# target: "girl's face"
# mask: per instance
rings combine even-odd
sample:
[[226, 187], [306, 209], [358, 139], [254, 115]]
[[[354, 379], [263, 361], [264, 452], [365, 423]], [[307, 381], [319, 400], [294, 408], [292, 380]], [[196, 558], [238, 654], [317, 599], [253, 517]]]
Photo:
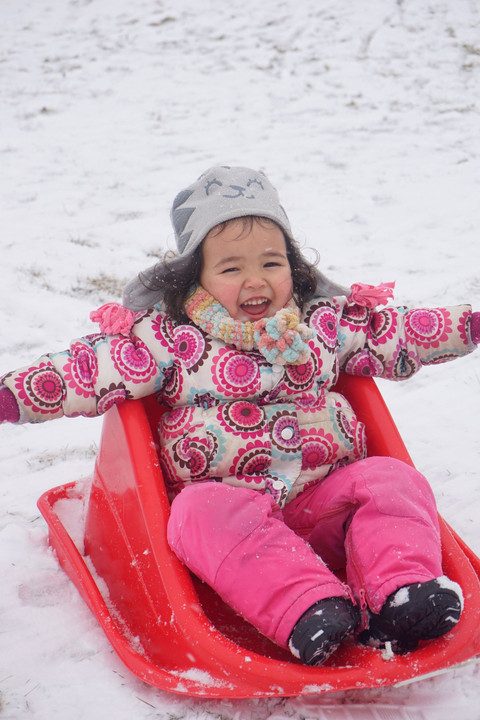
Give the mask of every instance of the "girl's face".
[[200, 276], [201, 285], [225, 308], [233, 319], [254, 322], [265, 317], [270, 317], [285, 306], [292, 297], [293, 289], [291, 270], [287, 254], [286, 242], [282, 231], [274, 222], [254, 219], [250, 230], [241, 219], [228, 222], [220, 231], [218, 226], [209, 232], [202, 244], [202, 268]]

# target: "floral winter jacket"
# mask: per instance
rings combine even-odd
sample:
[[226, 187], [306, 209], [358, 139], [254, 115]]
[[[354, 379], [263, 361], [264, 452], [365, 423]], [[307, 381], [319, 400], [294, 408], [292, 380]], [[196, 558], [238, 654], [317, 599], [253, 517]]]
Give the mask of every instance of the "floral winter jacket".
[[397, 379], [408, 378], [425, 364], [437, 364], [466, 354], [474, 349], [469, 332], [471, 312], [470, 305], [428, 310], [390, 307], [372, 310], [339, 297], [314, 299], [305, 307], [301, 320], [315, 332], [308, 342], [310, 357], [303, 365], [271, 365], [258, 351], [240, 352], [192, 324], [175, 324], [158, 306], [138, 316], [128, 336], [95, 334], [73, 341], [68, 351], [42, 356], [35, 364], [7, 374], [2, 381], [16, 396], [23, 421], [42, 421], [63, 416], [100, 415], [114, 403], [157, 393], [159, 401], [172, 409], [163, 415], [159, 429], [162, 466], [171, 497], [192, 481], [215, 480], [272, 493], [281, 507], [312, 483], [318, 482], [335, 468], [365, 456], [364, 426], [359, 422], [344, 397], [331, 391], [340, 370], [352, 374]]

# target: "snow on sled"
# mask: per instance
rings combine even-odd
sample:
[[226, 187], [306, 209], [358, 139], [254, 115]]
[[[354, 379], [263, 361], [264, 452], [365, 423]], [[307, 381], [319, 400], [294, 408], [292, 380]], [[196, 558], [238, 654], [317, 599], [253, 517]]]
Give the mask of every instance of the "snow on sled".
[[[167, 544], [166, 534], [169, 506], [154, 439], [162, 408], [152, 396], [111, 408], [105, 415], [99, 452], [92, 482], [70, 483], [47, 492], [40, 499], [38, 505], [49, 526], [50, 542], [60, 561], [103, 628], [111, 644], [130, 671], [149, 684], [165, 690], [197, 696], [235, 698], [300, 695], [399, 684], [448, 669], [480, 654], [480, 561], [440, 517], [445, 574], [462, 586], [466, 605], [460, 622], [447, 636], [427, 643], [407, 655], [390, 657], [384, 652], [347, 642], [320, 667], [307, 667], [296, 661], [290, 653], [274, 645], [228, 608], [209, 587], [198, 580], [180, 563]], [[407, 462], [412, 462], [374, 380], [342, 375], [336, 388], [347, 397], [366, 426], [370, 454], [393, 456]], [[68, 507], [85, 507], [85, 521], [82, 542], [73, 543]]]

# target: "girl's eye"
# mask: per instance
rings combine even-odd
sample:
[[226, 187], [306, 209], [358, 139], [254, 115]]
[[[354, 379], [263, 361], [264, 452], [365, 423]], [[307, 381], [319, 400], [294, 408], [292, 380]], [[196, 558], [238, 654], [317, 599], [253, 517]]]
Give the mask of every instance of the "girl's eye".
[[224, 274], [233, 272], [237, 271], [238, 268], [234, 267], [229, 267], [222, 270], [221, 274]]

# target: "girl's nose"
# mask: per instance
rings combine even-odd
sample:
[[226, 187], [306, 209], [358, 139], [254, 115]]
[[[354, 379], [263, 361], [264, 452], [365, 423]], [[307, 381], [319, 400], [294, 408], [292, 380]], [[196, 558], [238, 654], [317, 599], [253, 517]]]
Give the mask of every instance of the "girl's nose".
[[260, 273], [250, 273], [245, 280], [245, 286], [249, 288], [258, 288], [265, 287], [266, 283], [263, 277]]

